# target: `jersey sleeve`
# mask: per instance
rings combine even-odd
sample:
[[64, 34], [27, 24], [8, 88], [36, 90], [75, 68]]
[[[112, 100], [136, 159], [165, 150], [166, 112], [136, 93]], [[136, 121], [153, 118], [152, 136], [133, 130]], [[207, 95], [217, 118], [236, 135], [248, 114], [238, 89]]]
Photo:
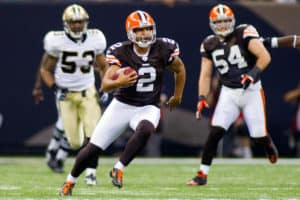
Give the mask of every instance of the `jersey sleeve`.
[[175, 57], [180, 55], [180, 50], [179, 45], [175, 40], [168, 38], [162, 38], [163, 43], [165, 44], [167, 49], [168, 49], [169, 55], [168, 59], [167, 60], [167, 65], [171, 64], [175, 58]]
[[93, 30], [95, 31], [95, 41], [94, 39], [96, 47], [95, 50], [96, 48], [96, 55], [98, 55], [104, 53], [105, 50], [107, 46], [107, 42], [105, 37], [102, 31], [101, 31], [97, 29]]
[[243, 33], [243, 37], [244, 39], [251, 38], [258, 38], [260, 37], [258, 32], [255, 27], [251, 25], [247, 25], [244, 30]]
[[109, 65], [116, 65], [121, 66], [121, 62], [120, 61], [115, 54], [116, 50], [116, 48], [120, 47], [123, 44], [119, 43], [115, 43], [117, 44], [114, 44], [107, 49], [106, 54], [106, 60]]
[[251, 25], [246, 25], [246, 26], [243, 31], [242, 33], [242, 37], [244, 40], [246, 44], [247, 47], [251, 39], [257, 38], [258, 39], [260, 38], [259, 34], [255, 27]]
[[55, 35], [53, 31], [51, 31], [47, 33], [44, 38], [44, 49], [46, 52], [48, 54], [54, 57], [59, 57], [59, 49], [57, 47], [57, 43], [55, 39]]
[[206, 37], [203, 41], [200, 46], [200, 51], [201, 57], [205, 57], [209, 59], [212, 59], [211, 54], [212, 51], [218, 46], [219, 42], [218, 38], [213, 35], [210, 35]]

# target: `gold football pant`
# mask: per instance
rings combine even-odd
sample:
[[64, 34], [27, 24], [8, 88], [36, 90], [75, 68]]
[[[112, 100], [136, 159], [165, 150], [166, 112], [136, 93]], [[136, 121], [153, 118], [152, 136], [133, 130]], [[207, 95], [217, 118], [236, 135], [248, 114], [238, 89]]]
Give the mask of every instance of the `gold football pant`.
[[93, 86], [84, 91], [78, 92], [68, 92], [66, 98], [59, 102], [59, 107], [67, 139], [72, 149], [77, 149], [82, 146], [85, 137], [90, 138], [92, 134], [101, 115], [101, 109], [98, 102], [98, 94], [94, 86]]

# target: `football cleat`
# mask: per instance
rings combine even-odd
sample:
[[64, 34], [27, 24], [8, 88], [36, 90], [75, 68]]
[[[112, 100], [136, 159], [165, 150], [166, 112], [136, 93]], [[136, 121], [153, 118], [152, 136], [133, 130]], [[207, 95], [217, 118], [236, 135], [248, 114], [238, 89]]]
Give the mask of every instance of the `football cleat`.
[[86, 184], [90, 186], [97, 185], [97, 180], [95, 175], [91, 174], [90, 174], [86, 176], [85, 179]]
[[207, 174], [205, 174], [201, 171], [198, 171], [196, 176], [192, 179], [187, 182], [186, 184], [189, 186], [194, 186], [205, 185], [207, 182]]
[[110, 172], [110, 174], [109, 172], [111, 179], [112, 177], [112, 184], [117, 187], [121, 188], [122, 187], [123, 175], [123, 171], [119, 169], [115, 168], [113, 168]]
[[57, 173], [64, 173], [63, 165], [63, 161], [61, 160], [49, 159], [47, 163], [48, 167], [52, 170]]
[[63, 185], [60, 192], [59, 193], [60, 196], [71, 196], [72, 194], [72, 190], [75, 185], [76, 184], [68, 181], [66, 181]]
[[276, 147], [272, 141], [271, 141], [267, 147], [265, 147], [265, 151], [271, 164], [273, 164], [277, 162], [279, 156], [278, 155], [278, 151]]

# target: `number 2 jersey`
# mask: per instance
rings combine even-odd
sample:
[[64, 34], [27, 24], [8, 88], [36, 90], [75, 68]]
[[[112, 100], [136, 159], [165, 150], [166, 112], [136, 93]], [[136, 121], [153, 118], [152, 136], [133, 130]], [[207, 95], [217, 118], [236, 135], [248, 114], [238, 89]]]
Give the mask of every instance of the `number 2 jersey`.
[[114, 94], [115, 98], [122, 102], [132, 105], [137, 106], [154, 105], [158, 106], [159, 104], [160, 95], [163, 82], [163, 74], [166, 67], [172, 63], [175, 57], [175, 56], [179, 55], [179, 47], [176, 41], [166, 38], [157, 38], [155, 43], [151, 45], [150, 50], [147, 55], [143, 56], [139, 56], [135, 53], [134, 48], [132, 42], [128, 41], [117, 43], [113, 45], [107, 50], [106, 59], [110, 65], [117, 65], [123, 67], [129, 66], [135, 69], [138, 74], [138, 78], [136, 83], [132, 86], [125, 88], [119, 88], [115, 90]]
[[86, 89], [92, 86], [95, 82], [94, 69], [95, 57], [100, 54], [103, 53], [106, 48], [106, 39], [104, 35], [100, 30], [96, 29], [89, 29], [84, 35], [82, 39], [77, 41], [73, 39], [69, 36], [63, 31], [51, 31], [47, 33], [44, 39], [44, 48], [47, 53], [48, 54], [58, 59], [56, 64], [55, 71], [54, 75], [56, 84], [60, 87], [69, 89], [71, 91], [81, 91]]
[[254, 38], [258, 38], [259, 40], [259, 35], [255, 28], [251, 25], [243, 24], [236, 27], [234, 31], [222, 41], [215, 35], [211, 35], [206, 38], [201, 45], [200, 51], [202, 56], [212, 60], [214, 66], [217, 70], [220, 76], [220, 80], [222, 84], [228, 87], [233, 88], [242, 88], [241, 82], [241, 75], [248, 72], [253, 68], [256, 63], [256, 57], [248, 49], [248, 45], [250, 40]]

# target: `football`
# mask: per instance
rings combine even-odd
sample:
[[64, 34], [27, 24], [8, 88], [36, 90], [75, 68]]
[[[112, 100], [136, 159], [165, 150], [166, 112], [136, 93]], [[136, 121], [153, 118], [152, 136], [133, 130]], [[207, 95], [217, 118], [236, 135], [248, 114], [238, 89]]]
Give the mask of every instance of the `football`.
[[112, 79], [112, 80], [116, 80], [119, 76], [120, 73], [122, 73], [126, 75], [132, 73], [130, 72], [135, 71], [133, 68], [129, 67], [124, 67], [119, 69], [113, 74]]

